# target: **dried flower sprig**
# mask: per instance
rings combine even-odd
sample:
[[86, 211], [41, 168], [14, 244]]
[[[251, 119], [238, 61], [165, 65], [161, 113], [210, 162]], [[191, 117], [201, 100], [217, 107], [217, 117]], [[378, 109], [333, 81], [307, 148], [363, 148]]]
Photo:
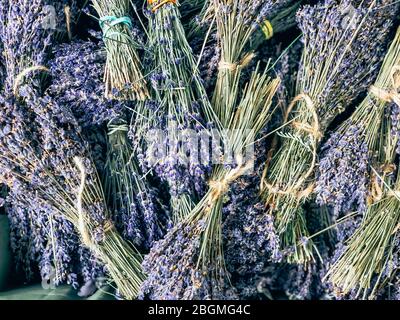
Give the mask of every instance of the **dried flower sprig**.
[[147, 84], [142, 72], [142, 66], [138, 55], [136, 42], [130, 29], [133, 27], [131, 19], [129, 16], [130, 0], [93, 0], [92, 3], [99, 16], [99, 20], [103, 33], [103, 38], [107, 52], [107, 59], [104, 76], [105, 88], [105, 96], [108, 98], [120, 98], [130, 100], [145, 100], [148, 96]]

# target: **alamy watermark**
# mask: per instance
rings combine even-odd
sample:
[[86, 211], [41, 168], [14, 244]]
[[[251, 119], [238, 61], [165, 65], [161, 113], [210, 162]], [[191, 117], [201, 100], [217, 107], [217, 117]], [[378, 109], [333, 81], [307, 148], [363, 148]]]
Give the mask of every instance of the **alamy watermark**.
[[54, 6], [50, 5], [45, 5], [42, 10], [43, 18], [42, 22], [41, 23], [41, 27], [44, 29], [50, 29], [55, 30], [57, 26], [57, 19], [56, 10]]
[[146, 145], [147, 145], [145, 157], [147, 166], [151, 167], [166, 161], [170, 164], [189, 166], [193, 166], [200, 165], [205, 166], [221, 164], [227, 166], [248, 165], [254, 162], [254, 131], [250, 129], [225, 130], [221, 131], [215, 130], [200, 130], [184, 129], [180, 130], [172, 128], [168, 130], [155, 129], [149, 130], [145, 136]]

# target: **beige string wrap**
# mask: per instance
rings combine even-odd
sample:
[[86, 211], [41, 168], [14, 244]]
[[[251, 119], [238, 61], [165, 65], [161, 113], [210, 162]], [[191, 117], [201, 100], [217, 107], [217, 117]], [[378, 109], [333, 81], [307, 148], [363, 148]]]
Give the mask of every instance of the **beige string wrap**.
[[17, 76], [14, 81], [13, 92], [16, 97], [18, 94], [18, 89], [20, 84], [25, 76], [32, 72], [37, 71], [39, 71], [50, 72], [50, 71], [47, 67], [39, 65], [35, 66], [29, 67], [20, 72]]
[[[373, 95], [377, 97], [379, 99], [385, 102], [393, 102], [399, 106], [400, 106], [400, 96], [398, 92], [397, 92], [400, 87], [400, 74], [397, 72], [400, 72], [400, 66], [398, 65], [394, 65], [391, 70], [392, 90], [387, 90], [377, 87], [373, 85], [369, 88], [369, 92]], [[396, 73], [398, 73], [397, 75], [396, 77]]]
[[232, 63], [225, 61], [221, 60], [219, 63], [218, 68], [219, 70], [223, 70], [225, 69], [233, 72], [240, 68], [245, 68], [251, 61], [255, 56], [255, 53], [253, 52], [246, 54], [240, 62], [236, 63]]
[[264, 169], [262, 181], [261, 185], [263, 190], [266, 187], [271, 195], [291, 195], [298, 201], [309, 196], [313, 191], [314, 187], [314, 183], [310, 183], [306, 188], [302, 189], [302, 186], [308, 178], [312, 175], [317, 159], [317, 147], [319, 140], [323, 137], [320, 128], [318, 116], [311, 98], [306, 93], [301, 93], [294, 98], [286, 110], [283, 121], [284, 123], [288, 122], [289, 115], [296, 104], [300, 101], [304, 101], [306, 106], [312, 115], [313, 121], [311, 125], [303, 122], [292, 121], [290, 124], [293, 129], [307, 133], [310, 137], [312, 142], [312, 160], [309, 168], [297, 181], [294, 185], [285, 189], [279, 187], [269, 183], [266, 180], [268, 167]]
[[[367, 203], [370, 205], [379, 201], [383, 198], [384, 192], [383, 194], [382, 183], [382, 179], [379, 179], [379, 178], [376, 174], [372, 173], [371, 175], [370, 194], [367, 199]], [[381, 171], [385, 174], [388, 174], [392, 173], [396, 170], [396, 166], [393, 164], [384, 164], [380, 167]]]
[[66, 23], [68, 38], [71, 42], [72, 38], [71, 25], [71, 13], [70, 6], [65, 6], [64, 9], [64, 11], [66, 19]]
[[[82, 243], [91, 250], [96, 253], [99, 251], [89, 232], [85, 222], [84, 216], [83, 203], [83, 195], [85, 187], [86, 181], [86, 171], [82, 159], [78, 157], [74, 157], [74, 161], [81, 174], [79, 187], [77, 197], [78, 226], [78, 230], [81, 235], [82, 239]], [[106, 220], [103, 225], [103, 232], [106, 233], [112, 230], [114, 227], [113, 223], [109, 220]]]
[[239, 161], [237, 167], [229, 171], [227, 175], [218, 180], [211, 180], [209, 183], [210, 190], [208, 196], [207, 202], [209, 207], [225, 194], [229, 189], [230, 184], [232, 183], [241, 176], [245, 174], [249, 170], [253, 167], [253, 162], [249, 161], [245, 164], [240, 164], [243, 162]]

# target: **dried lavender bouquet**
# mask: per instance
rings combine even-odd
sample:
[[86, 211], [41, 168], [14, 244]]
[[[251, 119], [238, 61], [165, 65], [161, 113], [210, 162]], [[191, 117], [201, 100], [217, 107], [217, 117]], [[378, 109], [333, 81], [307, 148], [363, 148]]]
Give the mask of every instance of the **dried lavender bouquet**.
[[369, 88], [369, 93], [352, 114], [331, 136], [322, 148], [321, 158], [317, 170], [317, 177], [315, 191], [317, 204], [326, 205], [332, 207], [335, 220], [341, 214], [345, 214], [353, 210], [363, 213], [366, 209], [367, 202], [373, 202], [380, 194], [376, 175], [371, 170], [370, 164], [374, 165], [380, 173], [387, 170], [392, 171], [393, 167], [383, 167], [380, 158], [385, 141], [385, 136], [390, 126], [390, 120], [387, 116], [388, 103], [392, 101], [394, 96], [385, 93], [397, 90], [400, 59], [400, 31], [399, 29], [387, 53], [375, 83]]
[[[250, 38], [245, 40], [246, 46], [246, 51], [253, 51], [262, 50], [261, 45], [271, 38], [276, 34], [284, 31], [295, 25], [295, 13], [300, 5], [301, 1], [292, 1], [277, 0], [273, 1], [259, 2], [249, 3], [243, 2], [242, 7], [253, 8], [253, 21], [251, 21], [251, 31]], [[204, 80], [207, 88], [211, 88], [215, 83], [218, 68], [218, 64], [221, 57], [221, 48], [218, 44], [218, 40], [216, 20], [215, 5], [214, 0], [206, 1], [202, 10], [197, 19], [193, 21], [188, 33], [188, 38], [194, 49], [200, 56], [199, 69]]]
[[158, 196], [156, 189], [152, 188], [139, 167], [138, 162], [132, 150], [128, 135], [129, 126], [125, 123], [120, 123], [121, 117], [111, 121], [108, 125], [108, 148], [106, 162], [106, 168], [105, 189], [108, 201], [113, 212], [117, 225], [122, 232], [124, 239], [128, 240], [141, 250], [148, 251], [156, 241], [163, 237], [167, 228], [171, 223], [169, 213]]
[[[140, 266], [141, 257], [131, 246], [122, 239], [110, 220], [100, 182], [85, 141], [82, 140], [80, 127], [68, 105], [60, 105], [45, 93], [42, 80], [29, 74], [37, 70], [49, 70], [41, 65], [47, 62], [49, 45], [52, 41], [53, 31], [42, 27], [44, 17], [42, 11], [44, 3], [38, 0], [34, 2], [21, 0], [15, 8], [13, 3], [8, 11], [6, 24], [0, 35], [7, 53], [4, 57], [7, 75], [1, 110], [2, 131], [0, 145], [2, 150], [1, 163], [1, 181], [9, 187], [13, 196], [12, 200], [20, 200], [22, 205], [26, 206], [26, 212], [18, 210], [15, 214], [29, 214], [33, 211], [40, 219], [32, 221], [44, 239], [34, 238], [39, 246], [47, 239], [44, 257], [42, 268], [43, 273], [49, 272], [46, 268], [51, 266], [57, 269], [59, 264], [64, 265], [73, 263], [66, 254], [53, 245], [64, 244], [58, 240], [70, 236], [72, 240], [78, 233], [80, 242], [96, 256], [104, 264], [123, 297], [134, 298], [143, 276]], [[60, 279], [74, 284], [76, 280], [73, 272], [66, 276], [65, 269], [59, 275]], [[55, 226], [61, 227], [48, 233], [47, 221], [56, 221]], [[86, 254], [86, 262], [93, 258]]]
[[[188, 156], [186, 153], [189, 141], [193, 137], [185, 136], [185, 131], [198, 135], [207, 125], [204, 118], [213, 119], [211, 106], [197, 69], [195, 60], [191, 49], [187, 41], [181, 21], [177, 3], [158, 1], [149, 1], [148, 12], [148, 48], [152, 55], [151, 59], [150, 78], [154, 95], [154, 106], [149, 107], [149, 103], [143, 103], [136, 106], [133, 120], [131, 126], [138, 138], [147, 131], [151, 132], [140, 149], [140, 156], [144, 170], [152, 170], [159, 177], [168, 184], [171, 196], [172, 216], [176, 223], [188, 215], [194, 204], [195, 199], [202, 195], [205, 178], [209, 170], [208, 164], [204, 164], [199, 161], [187, 161]], [[154, 164], [151, 159], [155, 149], [160, 148], [160, 144], [165, 145], [166, 155]], [[153, 140], [155, 129], [165, 133], [164, 141]], [[184, 147], [178, 147], [182, 143]]]
[[99, 20], [103, 33], [103, 38], [107, 52], [107, 59], [104, 76], [105, 88], [105, 96], [108, 97], [120, 98], [132, 100], [145, 100], [148, 96], [148, 92], [145, 79], [142, 73], [142, 66], [138, 55], [136, 42], [131, 31], [132, 25], [132, 21], [129, 15], [130, 4], [130, 0], [93, 0], [92, 3], [99, 16]]
[[[237, 111], [232, 113], [228, 124], [231, 134], [226, 135], [223, 144], [232, 148], [232, 153], [236, 156], [233, 163], [226, 165], [221, 164], [214, 167], [209, 184], [208, 192], [193, 209], [188, 217], [168, 232], [165, 238], [157, 243], [146, 257], [143, 264], [145, 272], [149, 275], [142, 287], [142, 295], [155, 299], [198, 299], [211, 298], [218, 299], [235, 298], [236, 294], [227, 282], [228, 275], [225, 266], [222, 244], [222, 233], [221, 218], [225, 195], [229, 189], [230, 184], [250, 170], [253, 164], [254, 158], [247, 159], [240, 157], [244, 149], [253, 143], [254, 137], [269, 119], [272, 98], [279, 84], [279, 79], [271, 80], [265, 72], [259, 73], [257, 68], [253, 73], [242, 94], [242, 98], [232, 99], [231, 103], [237, 103]], [[232, 96], [238, 97], [239, 93], [239, 87], [235, 85], [232, 89]]]
[[[399, 178], [394, 160], [398, 149], [398, 117], [394, 110], [398, 110], [400, 102], [398, 92], [400, 85], [400, 28], [387, 53], [376, 82], [371, 86], [369, 95], [362, 102], [350, 118], [344, 123], [339, 132], [340, 138], [327, 143], [330, 148], [326, 157], [321, 161], [320, 176], [317, 182], [318, 201], [331, 205], [335, 203], [334, 214], [346, 213], [354, 207], [363, 217], [357, 229], [344, 243], [340, 251], [335, 253], [336, 258], [327, 274], [327, 280], [336, 288], [339, 295], [351, 294], [352, 298], [374, 298], [385, 282], [389, 281], [395, 272], [393, 255], [397, 242], [397, 228], [400, 221], [398, 193]], [[335, 163], [335, 157], [332, 157], [333, 150], [342, 155], [342, 161], [338, 167]], [[349, 176], [358, 177], [355, 191], [349, 192], [353, 186], [349, 180]], [[392, 118], [387, 117], [387, 107], [392, 108]], [[331, 160], [326, 159], [331, 153]], [[348, 139], [353, 135], [355, 139]]]
[[[317, 154], [320, 142], [326, 129], [335, 117], [367, 90], [377, 73], [393, 19], [397, 13], [398, 6], [391, 1], [365, 1], [361, 3], [347, 1], [327, 1], [321, 5], [303, 7], [297, 14], [297, 19], [303, 34], [304, 48], [297, 80], [297, 95], [285, 111], [285, 128], [278, 133], [282, 141], [271, 161], [267, 163], [262, 184], [262, 195], [271, 212], [275, 213], [277, 230], [281, 235], [283, 247], [288, 249], [287, 258], [288, 262], [303, 263], [313, 259], [313, 243], [309, 241], [305, 217], [302, 205], [312, 193], [315, 185], [314, 170], [317, 163]], [[369, 40], [373, 33], [376, 41]]]
[[[157, 198], [157, 190], [151, 187], [139, 169], [127, 135], [128, 127], [126, 119], [130, 116], [128, 111], [132, 107], [132, 103], [125, 101], [108, 99], [102, 94], [104, 87], [102, 80], [106, 56], [99, 44], [93, 42], [77, 40], [67, 44], [62, 44], [54, 48], [54, 57], [49, 63], [53, 79], [46, 92], [59, 104], [68, 105], [73, 112], [83, 130], [85, 140], [91, 142], [92, 153], [97, 169], [102, 171], [100, 175], [104, 185], [106, 199], [116, 226], [125, 240], [132, 242], [136, 247], [147, 250], [151, 245], [153, 241], [157, 240], [163, 235], [168, 215], [162, 213], [160, 202]], [[94, 140], [100, 135], [101, 145]], [[107, 130], [108, 134], [103, 135]]]
[[[58, 106], [46, 96], [41, 97], [27, 86], [22, 86], [24, 101], [28, 109], [21, 108], [19, 102], [11, 103], [9, 109], [5, 111], [15, 115], [6, 114], [5, 124], [11, 127], [12, 131], [3, 137], [1, 165], [2, 181], [17, 192], [32, 193], [51, 205], [55, 219], [63, 218], [70, 222], [78, 232], [80, 241], [106, 266], [121, 295], [126, 298], [134, 298], [143, 277], [140, 266], [140, 256], [129, 244], [124, 241], [114, 227], [104, 201], [104, 197], [98, 176], [90, 158], [90, 154], [79, 136], [79, 127], [73, 120], [72, 113]], [[33, 134], [28, 131], [29, 126], [23, 119], [28, 117], [22, 112], [32, 112], [31, 130]], [[33, 147], [30, 139], [33, 135], [39, 144]], [[21, 151], [26, 156], [22, 159], [19, 155]], [[19, 126], [14, 121], [21, 121]], [[35, 201], [31, 205], [39, 203]], [[51, 245], [51, 237], [48, 244]]]
[[[335, 294], [339, 297], [344, 297], [348, 295], [353, 299], [373, 299], [377, 297], [383, 287], [388, 284], [397, 272], [397, 257], [395, 253], [398, 249], [399, 240], [398, 233], [400, 222], [400, 198], [398, 192], [400, 182], [398, 172], [384, 171], [380, 174], [375, 170], [379, 180], [381, 194], [379, 198], [367, 207], [361, 221], [352, 235], [347, 239], [341, 251], [336, 253], [337, 255], [324, 278], [334, 289]], [[394, 165], [397, 137], [393, 137], [389, 130], [386, 134], [385, 153], [385, 159], [381, 159], [383, 164], [387, 167]]]

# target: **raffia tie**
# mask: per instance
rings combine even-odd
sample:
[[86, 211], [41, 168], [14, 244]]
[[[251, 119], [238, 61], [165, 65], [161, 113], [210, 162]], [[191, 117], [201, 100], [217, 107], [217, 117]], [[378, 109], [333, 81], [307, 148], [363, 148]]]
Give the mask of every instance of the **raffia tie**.
[[29, 67], [20, 72], [17, 76], [14, 81], [13, 92], [15, 96], [17, 96], [19, 87], [22, 81], [25, 77], [26, 76], [32, 72], [37, 71], [51, 72], [50, 71], [47, 67], [40, 65], [35, 66]]
[[112, 135], [116, 133], [117, 132], [128, 132], [129, 130], [129, 126], [126, 124], [118, 124], [120, 125], [112, 124], [108, 125], [109, 129], [108, 135]]
[[241, 176], [245, 174], [249, 170], [252, 168], [254, 162], [250, 161], [243, 165], [239, 165], [234, 169], [230, 170], [227, 175], [218, 180], [213, 180], [209, 182], [210, 191], [208, 201], [209, 205], [210, 204], [214, 203], [226, 193], [229, 189], [230, 184], [232, 183]]
[[64, 11], [66, 19], [66, 23], [68, 38], [71, 42], [72, 38], [71, 25], [71, 11], [69, 6], [65, 6], [64, 9]]
[[[81, 174], [79, 188], [77, 196], [77, 201], [78, 223], [78, 230], [81, 235], [82, 239], [82, 243], [87, 247], [94, 252], [99, 252], [98, 248], [92, 238], [85, 223], [83, 205], [83, 195], [85, 187], [86, 181], [86, 171], [83, 163], [81, 158], [75, 156], [74, 161], [79, 170]], [[103, 232], [107, 233], [114, 229], [114, 225], [111, 220], [106, 220], [103, 225]]]
[[400, 107], [400, 96], [398, 92], [398, 90], [400, 87], [400, 77], [395, 76], [397, 72], [400, 72], [400, 65], [396, 65], [392, 67], [391, 72], [392, 86], [392, 90], [386, 90], [372, 85], [369, 90], [370, 93], [375, 96], [379, 99], [385, 102], [393, 102]]
[[[156, 5], [152, 7], [152, 12], [154, 13], [159, 9], [166, 4], [170, 3], [172, 4], [176, 4], [176, 0], [164, 0], [162, 1]], [[148, 0], [148, 3], [150, 6], [154, 4], [158, 0]]]
[[314, 191], [314, 183], [309, 184], [306, 188], [302, 189], [301, 188], [304, 183], [309, 177], [313, 173], [317, 158], [317, 143], [322, 138], [322, 134], [320, 128], [318, 116], [311, 98], [307, 94], [301, 93], [294, 98], [288, 107], [284, 116], [284, 123], [286, 123], [293, 108], [299, 101], [304, 101], [306, 106], [309, 110], [313, 118], [313, 123], [311, 124], [294, 121], [289, 124], [296, 130], [305, 132], [310, 135], [312, 142], [313, 140], [312, 146], [313, 150], [312, 155], [312, 161], [310, 167], [298, 180], [294, 185], [288, 188], [284, 189], [267, 182], [266, 179], [267, 174], [266, 169], [263, 174], [263, 179], [262, 186], [268, 189], [270, 194], [283, 195], [291, 195], [299, 201], [304, 198], [306, 198]]
[[251, 53], [246, 54], [240, 62], [234, 63], [229, 62], [222, 60], [219, 63], [218, 68], [219, 70], [223, 70], [225, 69], [233, 72], [240, 68], [245, 68], [251, 61], [255, 56], [255, 53], [251, 52]]
[[[367, 203], [370, 205], [379, 201], [383, 198], [383, 193], [381, 180], [374, 174], [372, 174], [370, 188], [370, 194], [367, 199]], [[396, 166], [393, 164], [383, 164], [380, 169], [383, 173], [388, 174], [392, 173], [396, 170]], [[393, 192], [390, 194], [393, 195]]]

